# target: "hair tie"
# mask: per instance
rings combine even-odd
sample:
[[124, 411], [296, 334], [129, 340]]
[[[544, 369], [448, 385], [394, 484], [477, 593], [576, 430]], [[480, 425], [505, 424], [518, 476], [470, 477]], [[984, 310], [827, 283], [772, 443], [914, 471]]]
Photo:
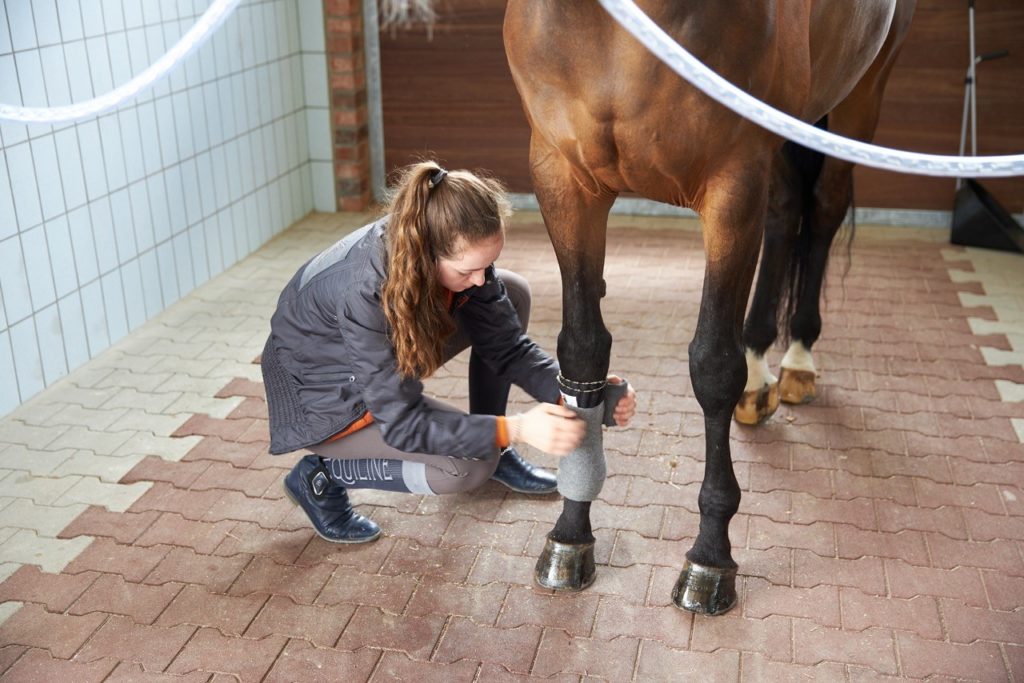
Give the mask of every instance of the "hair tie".
[[443, 168], [439, 168], [430, 176], [428, 188], [433, 189], [443, 181], [449, 172]]

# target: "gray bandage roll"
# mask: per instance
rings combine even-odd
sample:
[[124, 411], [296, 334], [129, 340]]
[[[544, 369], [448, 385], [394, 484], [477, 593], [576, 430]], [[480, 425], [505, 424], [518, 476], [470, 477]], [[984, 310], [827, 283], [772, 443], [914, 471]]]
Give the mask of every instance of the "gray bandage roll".
[[582, 442], [573, 452], [561, 459], [557, 473], [558, 491], [565, 498], [581, 502], [589, 502], [595, 500], [602, 489], [606, 476], [606, 465], [603, 444], [602, 423], [604, 416], [604, 403], [592, 408], [572, 408], [587, 425], [586, 433]]

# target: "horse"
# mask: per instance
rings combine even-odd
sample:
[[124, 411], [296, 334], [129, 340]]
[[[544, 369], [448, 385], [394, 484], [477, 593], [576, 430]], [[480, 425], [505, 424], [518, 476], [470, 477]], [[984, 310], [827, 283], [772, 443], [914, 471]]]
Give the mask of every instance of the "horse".
[[[727, 528], [741, 501], [729, 445], [731, 420], [752, 423], [768, 418], [780, 397], [799, 404], [815, 396], [812, 348], [821, 331], [819, 301], [830, 245], [852, 202], [852, 164], [792, 145], [726, 109], [683, 81], [592, 2], [581, 0], [508, 0], [503, 30], [507, 59], [531, 129], [529, 156], [533, 185], [562, 277], [563, 316], [557, 344], [562, 395], [588, 422], [585, 444], [559, 464], [559, 489], [564, 503], [535, 567], [535, 579], [542, 587], [563, 591], [580, 591], [594, 581], [595, 569], [590, 511], [605, 476], [600, 419], [591, 416], [602, 408], [612, 340], [601, 313], [607, 218], [615, 198], [625, 192], [696, 211], [701, 218], [706, 267], [696, 330], [688, 349], [691, 384], [704, 415], [705, 471], [698, 499], [699, 529], [673, 590], [673, 602], [680, 608], [708, 615], [722, 614], [736, 605], [736, 563], [732, 557]], [[643, 0], [637, 3], [655, 23], [721, 76], [778, 109], [848, 137], [869, 141], [877, 125], [884, 88], [909, 26], [916, 0], [671, 1]], [[791, 344], [782, 363], [782, 391], [763, 357], [778, 335], [778, 319], [787, 320]], [[744, 318], [762, 243], [761, 267], [749, 315]]]

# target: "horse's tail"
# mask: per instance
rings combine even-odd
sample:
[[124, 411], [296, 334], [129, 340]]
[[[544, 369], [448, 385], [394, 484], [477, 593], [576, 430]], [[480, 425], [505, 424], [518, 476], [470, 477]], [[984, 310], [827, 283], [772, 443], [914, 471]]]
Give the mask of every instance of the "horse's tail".
[[[797, 304], [814, 257], [812, 246], [815, 229], [813, 222], [817, 199], [815, 188], [825, 160], [824, 154], [788, 141], [783, 145], [783, 152], [795, 171], [796, 187], [792, 188], [800, 200], [801, 210], [797, 233], [780, 292], [779, 321], [778, 329], [784, 342], [790, 342], [791, 323], [797, 309]], [[851, 210], [848, 234], [846, 238], [846, 250], [849, 257], [855, 226]], [[828, 115], [815, 124], [819, 129], [828, 130]], [[853, 204], [852, 175], [848, 197], [849, 205]], [[819, 265], [824, 270], [827, 259]]]

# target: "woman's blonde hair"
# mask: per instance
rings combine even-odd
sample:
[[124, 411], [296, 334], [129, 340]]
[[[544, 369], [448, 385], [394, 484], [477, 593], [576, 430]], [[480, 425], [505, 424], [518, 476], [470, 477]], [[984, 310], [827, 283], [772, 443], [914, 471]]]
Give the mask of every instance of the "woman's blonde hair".
[[437, 259], [457, 256], [456, 250], [502, 233], [505, 219], [512, 213], [503, 185], [499, 181], [462, 170], [445, 173], [436, 162], [422, 162], [403, 169], [388, 203], [389, 220], [386, 231], [387, 273], [381, 292], [382, 302], [401, 377], [427, 378], [442, 365], [445, 341], [456, 329], [448, 310], [447, 295], [437, 277]]

